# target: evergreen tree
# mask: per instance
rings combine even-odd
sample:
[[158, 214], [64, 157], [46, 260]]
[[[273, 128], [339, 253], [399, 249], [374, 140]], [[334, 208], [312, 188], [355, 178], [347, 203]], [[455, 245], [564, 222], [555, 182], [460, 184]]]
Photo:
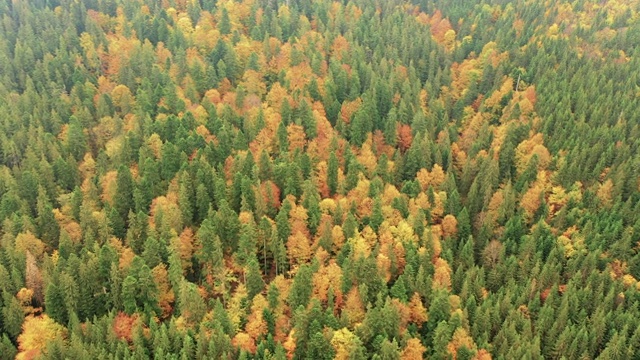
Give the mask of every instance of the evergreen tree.
[[305, 264], [303, 264], [298, 270], [294, 278], [292, 286], [289, 295], [288, 300], [290, 307], [296, 309], [300, 306], [306, 306], [309, 301], [311, 296], [312, 286], [311, 282], [313, 273], [311, 267]]
[[222, 35], [227, 35], [231, 33], [231, 23], [229, 15], [227, 9], [224, 7], [222, 7], [221, 12], [221, 16], [220, 21], [218, 24], [218, 29]]
[[83, 127], [75, 116], [70, 119], [67, 135], [67, 150], [76, 161], [80, 161], [83, 157], [86, 152], [87, 146], [86, 134], [84, 134]]
[[327, 187], [328, 185], [330, 195], [332, 196], [336, 194], [338, 189], [338, 174], [339, 166], [337, 158], [334, 151], [332, 151], [329, 157], [327, 171]]
[[60, 235], [60, 227], [53, 213], [53, 210], [42, 187], [40, 187], [38, 192], [36, 225], [38, 230], [38, 236], [49, 246], [54, 249], [57, 247]]
[[256, 295], [262, 291], [265, 285], [259, 265], [255, 257], [249, 260], [247, 265], [246, 276], [247, 289], [249, 298], [252, 299]]
[[377, 232], [380, 226], [384, 220], [384, 217], [382, 213], [382, 204], [380, 198], [376, 198], [374, 201], [374, 205], [370, 219], [369, 223], [373, 229]]
[[65, 301], [64, 296], [61, 290], [54, 282], [50, 282], [46, 288], [45, 297], [45, 308], [47, 313], [50, 317], [56, 321], [61, 324], [66, 324], [68, 320], [67, 313], [67, 308], [64, 302]]
[[196, 213], [195, 204], [196, 204], [195, 191], [191, 177], [187, 171], [183, 171], [180, 177], [180, 182], [179, 196], [178, 203], [179, 203], [182, 221], [185, 226], [189, 226], [193, 223], [194, 217]]
[[118, 170], [116, 181], [117, 192], [116, 193], [113, 200], [113, 207], [122, 220], [126, 224], [129, 215], [129, 211], [133, 210], [135, 205], [133, 196], [134, 184], [132, 175], [130, 169], [126, 166], [122, 165]]

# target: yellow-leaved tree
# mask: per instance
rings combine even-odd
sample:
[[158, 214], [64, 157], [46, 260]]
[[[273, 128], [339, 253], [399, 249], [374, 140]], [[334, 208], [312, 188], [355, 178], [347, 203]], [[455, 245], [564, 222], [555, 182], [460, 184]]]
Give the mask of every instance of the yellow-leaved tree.
[[22, 327], [23, 331], [18, 337], [18, 347], [20, 352], [15, 359], [33, 359], [38, 358], [49, 343], [57, 338], [62, 338], [65, 332], [64, 328], [46, 315], [36, 316], [38, 317], [31, 316], [27, 317], [24, 322]]

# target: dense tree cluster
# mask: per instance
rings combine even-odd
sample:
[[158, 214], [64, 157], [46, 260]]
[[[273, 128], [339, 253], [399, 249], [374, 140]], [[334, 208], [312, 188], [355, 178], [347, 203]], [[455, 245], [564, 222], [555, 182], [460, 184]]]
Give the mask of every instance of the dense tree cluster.
[[0, 2], [0, 358], [105, 359], [416, 359], [567, 358], [631, 359], [640, 356], [640, 36], [639, 1], [369, 0], [44, 0]]

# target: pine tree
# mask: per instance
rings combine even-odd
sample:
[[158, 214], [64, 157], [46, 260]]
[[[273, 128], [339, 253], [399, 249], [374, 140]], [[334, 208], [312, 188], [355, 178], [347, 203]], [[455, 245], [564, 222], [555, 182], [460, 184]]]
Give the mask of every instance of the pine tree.
[[195, 220], [197, 225], [201, 224], [207, 216], [209, 209], [211, 205], [211, 199], [209, 193], [205, 184], [199, 183], [196, 189], [195, 203]]
[[41, 186], [38, 191], [37, 206], [37, 214], [36, 223], [38, 231], [37, 234], [45, 243], [53, 249], [57, 248], [60, 235], [60, 227], [53, 213], [53, 209], [48, 200], [44, 190]]
[[310, 266], [303, 264], [299, 268], [294, 278], [289, 294], [288, 301], [291, 308], [296, 309], [300, 306], [304, 307], [308, 304], [311, 297], [313, 287], [312, 284], [312, 278], [313, 272]]
[[14, 359], [18, 352], [17, 350], [7, 335], [8, 334], [3, 334], [0, 343], [0, 354], [3, 354], [4, 359]]
[[207, 218], [202, 223], [196, 235], [197, 242], [199, 250], [196, 254], [196, 258], [198, 259], [202, 267], [202, 272], [203, 276], [212, 275], [217, 275], [224, 266], [223, 260], [223, 251], [220, 239], [216, 233], [216, 230], [213, 224], [213, 221]]
[[122, 288], [121, 292], [124, 309], [125, 312], [130, 315], [137, 311], [137, 304], [136, 297], [137, 289], [136, 284], [137, 282], [134, 276], [127, 276], [124, 280], [122, 284]]
[[180, 313], [190, 325], [194, 325], [199, 324], [206, 312], [206, 305], [203, 298], [200, 294], [196, 285], [185, 280], [182, 280], [180, 287], [180, 300], [179, 305]]
[[135, 205], [133, 196], [134, 184], [133, 178], [129, 167], [122, 165], [118, 170], [116, 181], [117, 192], [116, 193], [113, 200], [113, 207], [117, 212], [121, 219], [126, 225], [129, 215], [129, 211], [133, 210]]
[[163, 250], [162, 246], [154, 235], [147, 237], [144, 243], [144, 249], [141, 255], [147, 265], [151, 268], [155, 267], [163, 262], [163, 255], [167, 249]]
[[217, 233], [224, 248], [230, 248], [234, 250], [237, 248], [240, 225], [237, 214], [230, 208], [226, 200], [221, 200], [219, 204], [219, 210], [216, 212], [213, 220], [216, 226]]
[[143, 265], [138, 274], [137, 285], [138, 288], [137, 301], [147, 314], [151, 315], [161, 313], [158, 304], [158, 290], [150, 269], [146, 264]]
[[47, 286], [45, 294], [45, 308], [47, 313], [50, 317], [56, 321], [61, 324], [66, 324], [68, 320], [67, 313], [67, 306], [65, 305], [65, 301], [64, 296], [61, 290], [54, 282], [50, 282]]
[[148, 231], [148, 216], [143, 212], [139, 212], [135, 215], [131, 210], [128, 215], [129, 223], [129, 227], [126, 234], [126, 242], [131, 249], [137, 254], [141, 254], [143, 251], [143, 246], [146, 242]]
[[125, 239], [126, 235], [126, 224], [116, 209], [112, 207], [108, 213], [109, 226], [111, 229], [114, 236], [121, 239]]
[[307, 345], [307, 357], [314, 359], [328, 359], [326, 360], [334, 359], [335, 351], [327, 339], [322, 332], [317, 332], [312, 334]]
[[347, 239], [353, 238], [358, 228], [357, 222], [354, 216], [351, 212], [349, 212], [343, 225], [342, 229], [346, 240]]
[[190, 175], [187, 171], [183, 171], [180, 177], [179, 185], [180, 184], [178, 196], [178, 202], [180, 209], [183, 224], [186, 226], [190, 226], [193, 224], [194, 216], [196, 212], [195, 205], [196, 204], [195, 191], [192, 179]]
[[221, 16], [220, 21], [218, 24], [218, 29], [222, 35], [227, 35], [231, 33], [231, 23], [229, 15], [227, 9], [224, 7], [222, 7], [221, 12]]
[[308, 214], [307, 223], [308, 227], [312, 235], [316, 234], [318, 227], [320, 223], [321, 214], [321, 210], [319, 206], [320, 198], [316, 187], [309, 179], [305, 182], [304, 189], [302, 205], [307, 209], [307, 216]]
[[327, 167], [327, 185], [329, 189], [330, 196], [334, 196], [337, 192], [338, 188], [338, 172], [339, 166], [338, 161], [336, 155], [333, 150], [330, 154]]
[[280, 209], [276, 218], [276, 224], [278, 239], [285, 242], [291, 234], [291, 226], [289, 222], [289, 213], [291, 210], [291, 205], [288, 200], [285, 200]]
[[86, 152], [87, 144], [86, 135], [84, 134], [82, 126], [75, 116], [72, 116], [70, 120], [67, 135], [67, 151], [73, 156], [76, 161], [80, 161], [83, 157]]
[[246, 275], [246, 283], [248, 294], [249, 299], [251, 299], [263, 290], [265, 285], [260, 268], [260, 267], [255, 256], [249, 260], [247, 264]]
[[308, 103], [304, 99], [298, 110], [300, 114], [300, 122], [304, 129], [308, 139], [312, 140], [316, 138], [318, 134], [317, 131], [317, 123], [313, 113]]
[[381, 200], [378, 196], [374, 201], [374, 205], [370, 219], [369, 223], [373, 229], [373, 230], [377, 232], [384, 219], [382, 212], [382, 205]]
[[256, 231], [255, 224], [251, 218], [251, 221], [247, 223], [243, 223], [240, 229], [238, 247], [236, 254], [235, 252], [236, 260], [239, 265], [244, 267], [248, 265], [249, 260], [256, 257]]

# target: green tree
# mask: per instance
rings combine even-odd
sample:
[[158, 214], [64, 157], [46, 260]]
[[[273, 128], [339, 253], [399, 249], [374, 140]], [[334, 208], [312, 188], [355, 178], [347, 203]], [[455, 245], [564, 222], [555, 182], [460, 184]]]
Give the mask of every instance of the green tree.
[[195, 200], [196, 204], [195, 209], [195, 220], [198, 225], [202, 223], [207, 216], [209, 209], [211, 205], [211, 199], [207, 188], [204, 184], [200, 183], [196, 189]]
[[138, 308], [137, 307], [136, 295], [137, 291], [136, 284], [137, 282], [134, 276], [127, 276], [122, 284], [122, 291], [121, 289], [123, 303], [125, 312], [130, 315], [136, 312]]
[[149, 216], [141, 210], [136, 214], [130, 210], [128, 218], [129, 228], [127, 229], [126, 242], [134, 251], [138, 254], [142, 253], [143, 249], [143, 244], [145, 244], [147, 237], [149, 233]]
[[265, 285], [260, 268], [257, 260], [255, 256], [249, 260], [247, 264], [246, 275], [246, 283], [249, 299], [251, 299], [263, 290]]
[[374, 206], [372, 210], [372, 212], [369, 223], [373, 229], [377, 232], [380, 226], [384, 220], [384, 217], [382, 213], [382, 205], [380, 197], [376, 197], [374, 201]]
[[189, 173], [186, 170], [181, 173], [179, 184], [180, 184], [178, 196], [178, 202], [180, 209], [183, 224], [186, 226], [190, 226], [193, 224], [194, 216], [196, 212], [195, 205], [196, 204], [195, 191], [192, 179]]
[[56, 321], [61, 324], [66, 324], [68, 320], [67, 311], [67, 307], [65, 304], [65, 298], [60, 288], [54, 282], [50, 282], [47, 286], [45, 294], [45, 308], [47, 313], [50, 317]]
[[84, 134], [83, 127], [75, 116], [72, 116], [70, 120], [69, 125], [67, 131], [67, 137], [66, 146], [67, 150], [74, 158], [77, 161], [81, 160], [84, 156], [87, 148], [87, 144], [86, 135]]
[[256, 236], [257, 236], [255, 223], [251, 220], [251, 221], [247, 223], [243, 223], [240, 228], [238, 247], [237, 251], [235, 254], [237, 262], [241, 266], [247, 266], [250, 259], [255, 258], [257, 249], [256, 244]]
[[8, 334], [3, 334], [1, 339], [0, 342], [0, 352], [2, 360], [7, 360], [14, 359], [18, 352], [17, 350], [7, 335]]
[[52, 207], [45, 193], [44, 189], [40, 187], [38, 192], [37, 207], [37, 214], [36, 223], [38, 236], [49, 246], [53, 249], [57, 248], [60, 235], [60, 227], [53, 213]]
[[334, 349], [323, 333], [317, 332], [312, 334], [307, 345], [307, 354], [308, 358], [315, 359], [328, 359], [326, 360], [334, 359], [335, 353]]
[[338, 187], [338, 175], [339, 165], [338, 160], [334, 151], [333, 150], [330, 154], [327, 166], [327, 187], [328, 185], [330, 195], [333, 196], [337, 193]]
[[151, 268], [153, 268], [163, 262], [163, 255], [166, 250], [153, 234], [152, 236], [147, 237], [144, 243], [144, 250], [141, 255], [147, 265]]
[[231, 23], [229, 15], [227, 9], [224, 7], [222, 7], [221, 12], [220, 18], [220, 22], [218, 24], [218, 29], [222, 35], [227, 35], [231, 33]]
[[116, 193], [113, 200], [113, 206], [122, 220], [126, 224], [128, 220], [129, 211], [133, 210], [135, 205], [133, 196], [134, 184], [133, 178], [129, 167], [122, 165], [118, 170], [116, 181], [117, 192]]
[[219, 237], [216, 233], [213, 221], [205, 218], [196, 234], [196, 240], [199, 249], [196, 256], [202, 268], [202, 275], [216, 275], [224, 266], [222, 245]]
[[14, 341], [20, 333], [22, 328], [22, 324], [24, 320], [24, 313], [19, 301], [14, 297], [10, 295], [5, 291], [3, 294], [3, 301], [4, 305], [2, 308], [2, 314], [4, 331], [10, 336]]
[[291, 308], [296, 309], [300, 306], [306, 307], [311, 297], [313, 287], [312, 284], [313, 269], [308, 265], [303, 263], [299, 268], [294, 278], [289, 294], [288, 301]]
[[320, 196], [318, 192], [317, 188], [310, 180], [306, 180], [304, 186], [304, 190], [302, 200], [302, 205], [306, 208], [308, 217], [307, 222], [308, 227], [312, 234], [316, 234], [318, 227], [320, 223], [321, 215], [321, 210], [319, 204], [320, 200]]
[[207, 309], [204, 300], [200, 294], [196, 285], [185, 280], [183, 280], [180, 286], [180, 298], [179, 305], [180, 313], [189, 324], [194, 325], [199, 324], [205, 314]]
[[219, 203], [219, 208], [215, 215], [213, 220], [216, 225], [216, 230], [224, 248], [229, 248], [233, 250], [237, 248], [240, 223], [237, 215], [229, 206], [225, 199]]

